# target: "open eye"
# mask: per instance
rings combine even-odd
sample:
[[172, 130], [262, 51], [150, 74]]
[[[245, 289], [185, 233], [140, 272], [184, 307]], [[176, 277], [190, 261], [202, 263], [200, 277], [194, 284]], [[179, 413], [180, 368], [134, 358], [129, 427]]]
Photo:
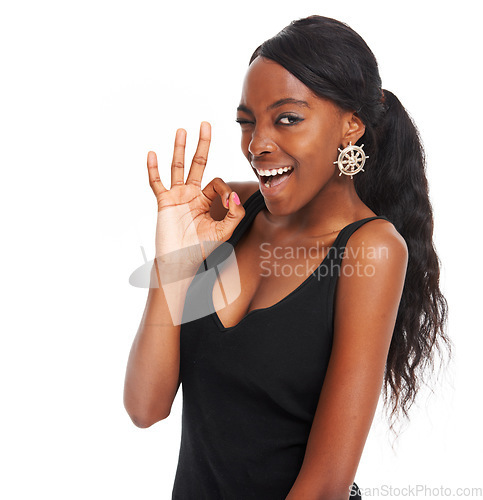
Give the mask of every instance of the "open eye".
[[296, 115], [287, 114], [280, 117], [277, 122], [283, 125], [293, 125], [299, 122], [300, 122], [304, 120]]

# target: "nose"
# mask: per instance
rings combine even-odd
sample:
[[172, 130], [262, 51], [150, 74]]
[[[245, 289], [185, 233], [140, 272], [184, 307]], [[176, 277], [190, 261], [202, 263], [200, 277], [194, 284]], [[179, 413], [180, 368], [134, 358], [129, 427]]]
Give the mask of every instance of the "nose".
[[266, 132], [258, 128], [255, 128], [248, 146], [248, 149], [251, 155], [255, 156], [259, 156], [264, 153], [268, 153], [276, 151], [277, 147], [275, 143]]

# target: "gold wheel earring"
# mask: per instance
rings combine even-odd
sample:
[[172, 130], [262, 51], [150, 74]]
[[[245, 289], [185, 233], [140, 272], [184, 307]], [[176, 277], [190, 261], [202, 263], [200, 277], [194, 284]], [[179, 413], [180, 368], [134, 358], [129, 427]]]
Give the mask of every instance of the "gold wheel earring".
[[346, 148], [342, 150], [338, 147], [339, 155], [338, 160], [333, 163], [338, 165], [340, 171], [339, 176], [343, 174], [350, 175], [352, 180], [354, 175], [361, 171], [364, 171], [363, 167], [367, 158], [369, 158], [362, 149], [364, 145], [358, 146], [354, 145], [350, 142]]

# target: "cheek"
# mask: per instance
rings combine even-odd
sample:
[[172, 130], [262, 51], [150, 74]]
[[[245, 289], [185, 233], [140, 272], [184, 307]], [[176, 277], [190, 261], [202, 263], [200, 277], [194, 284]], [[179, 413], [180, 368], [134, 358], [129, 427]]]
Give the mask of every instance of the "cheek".
[[318, 135], [305, 134], [299, 137], [295, 144], [290, 149], [295, 152], [296, 151], [297, 160], [302, 164], [314, 165], [314, 163], [319, 165], [324, 162], [324, 158], [327, 158], [330, 147], [328, 146], [327, 142], [320, 134]]
[[287, 152], [294, 157], [301, 169], [301, 171], [310, 172], [310, 176], [311, 182], [327, 179], [332, 175], [336, 166], [332, 163], [337, 159], [338, 152], [337, 138], [330, 132], [323, 132], [319, 130], [318, 132], [308, 131], [304, 134], [299, 136]]
[[312, 164], [316, 163], [320, 165], [332, 161], [334, 156], [337, 151], [337, 142], [331, 135], [322, 133], [315, 134], [311, 133], [306, 133], [297, 138], [291, 146], [290, 148], [293, 152], [297, 151], [296, 155], [300, 162]]

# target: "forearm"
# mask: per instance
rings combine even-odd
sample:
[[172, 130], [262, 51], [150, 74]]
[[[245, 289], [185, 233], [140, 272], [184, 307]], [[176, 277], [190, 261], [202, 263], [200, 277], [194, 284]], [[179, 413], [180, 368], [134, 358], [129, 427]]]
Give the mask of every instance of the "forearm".
[[[170, 276], [169, 285], [157, 287], [159, 274], [154, 266], [151, 275], [151, 287], [149, 291], [146, 305], [138, 331], [132, 345], [127, 365], [124, 389], [124, 405], [133, 422], [140, 427], [147, 427], [168, 416], [179, 386], [180, 338], [180, 325], [187, 289], [196, 271], [188, 270], [183, 273], [179, 272], [180, 280], [174, 280], [175, 276]], [[180, 278], [184, 273], [184, 279]]]
[[285, 500], [350, 500], [351, 488], [341, 484], [336, 477], [325, 477], [321, 470], [309, 472], [301, 470], [297, 478]]
[[334, 493], [316, 488], [315, 489], [308, 486], [302, 486], [298, 485], [292, 488], [289, 493], [285, 500], [350, 500], [350, 492], [344, 493], [338, 492]]

